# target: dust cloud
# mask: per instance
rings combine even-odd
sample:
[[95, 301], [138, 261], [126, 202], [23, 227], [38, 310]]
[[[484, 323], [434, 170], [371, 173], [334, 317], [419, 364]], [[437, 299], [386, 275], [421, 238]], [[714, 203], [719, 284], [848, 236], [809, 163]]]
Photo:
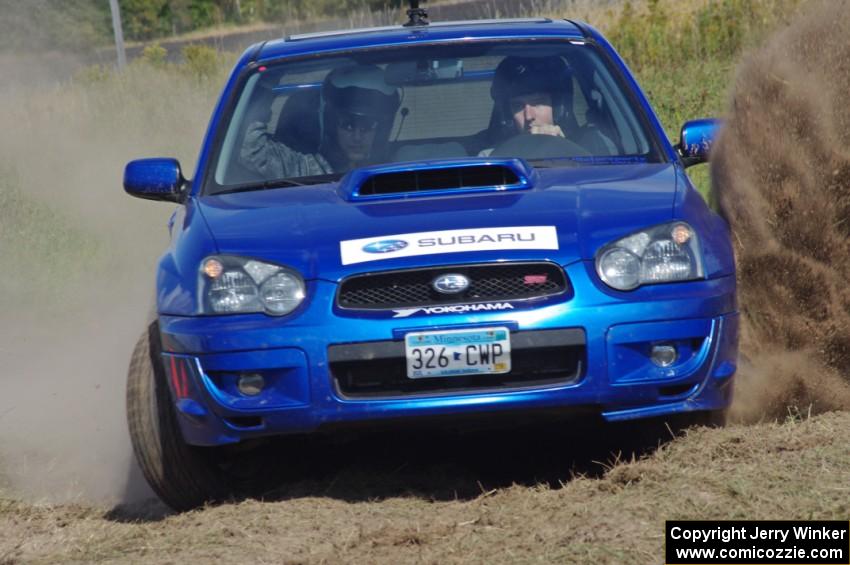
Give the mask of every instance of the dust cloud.
[[843, 2], [810, 3], [793, 26], [774, 35], [765, 46], [749, 54], [738, 68], [725, 127], [712, 158], [712, 172], [718, 205], [734, 230], [739, 276], [739, 301], [743, 316], [742, 355], [733, 414], [744, 421], [788, 416], [790, 411], [815, 412], [850, 408], [850, 259], [850, 105], [846, 104], [850, 87], [850, 45], [846, 35], [850, 25], [850, 11]]
[[[12, 253], [22, 264], [4, 264], [1, 277], [50, 276], [28, 294], [0, 297], [0, 485], [35, 500], [54, 502], [82, 500], [107, 504], [137, 500], [151, 495], [134, 464], [125, 419], [124, 387], [129, 356], [153, 305], [155, 261], [168, 243], [167, 220], [175, 206], [129, 198], [122, 190], [123, 167], [129, 159], [169, 155], [181, 159], [186, 177], [192, 176], [194, 163], [222, 78], [206, 81], [193, 80], [174, 69], [159, 69], [137, 64], [121, 76], [97, 69], [82, 70], [70, 81], [25, 80], [0, 86], [0, 177], [0, 198], [13, 176], [12, 188], [28, 200], [60, 212], [56, 219], [62, 226], [29, 226], [27, 233], [35, 248], [55, 246], [56, 251], [29, 258], [25, 250]], [[79, 248], [61, 239], [66, 230], [85, 235]], [[8, 210], [0, 210], [0, 222], [22, 225]], [[76, 272], [73, 276], [50, 268], [51, 260]], [[0, 241], [0, 257], [9, 256], [9, 241]], [[0, 287], [27, 288], [26, 280]], [[27, 249], [30, 240], [16, 243]]]

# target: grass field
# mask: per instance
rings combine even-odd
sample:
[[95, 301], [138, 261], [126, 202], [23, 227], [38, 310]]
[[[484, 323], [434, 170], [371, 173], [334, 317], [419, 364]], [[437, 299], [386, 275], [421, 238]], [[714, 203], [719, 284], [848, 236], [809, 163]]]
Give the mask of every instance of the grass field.
[[76, 283], [82, 274], [84, 266], [95, 262], [101, 251], [102, 242], [98, 238], [82, 229], [75, 227], [55, 208], [27, 197], [21, 189], [17, 175], [13, 171], [0, 169], [0, 243], [0, 263], [14, 268], [14, 275], [0, 277], [0, 309], [8, 312], [12, 307], [25, 303], [33, 306], [50, 294], [51, 285], [59, 277], [69, 282]]

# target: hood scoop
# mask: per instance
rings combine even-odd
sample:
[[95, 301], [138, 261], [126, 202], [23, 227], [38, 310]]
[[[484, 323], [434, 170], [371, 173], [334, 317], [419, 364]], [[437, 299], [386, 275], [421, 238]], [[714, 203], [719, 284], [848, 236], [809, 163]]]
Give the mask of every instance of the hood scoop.
[[361, 168], [350, 172], [341, 180], [340, 189], [347, 200], [372, 200], [435, 196], [462, 193], [507, 191], [528, 189], [533, 187], [536, 176], [533, 168], [525, 160], [513, 159], [468, 158], [461, 160], [457, 159], [400, 163]]

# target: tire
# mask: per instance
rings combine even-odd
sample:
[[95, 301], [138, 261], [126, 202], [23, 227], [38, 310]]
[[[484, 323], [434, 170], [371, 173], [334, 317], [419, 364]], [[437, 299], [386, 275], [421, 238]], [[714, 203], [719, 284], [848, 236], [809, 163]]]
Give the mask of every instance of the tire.
[[154, 323], [139, 339], [133, 352], [128, 372], [127, 387], [127, 414], [130, 436], [136, 458], [143, 474], [150, 486], [163, 502], [176, 511], [190, 510], [209, 502], [221, 501], [229, 497], [229, 490], [225, 476], [214, 459], [215, 449], [190, 446], [183, 439], [160, 357], [159, 335], [158, 326]]

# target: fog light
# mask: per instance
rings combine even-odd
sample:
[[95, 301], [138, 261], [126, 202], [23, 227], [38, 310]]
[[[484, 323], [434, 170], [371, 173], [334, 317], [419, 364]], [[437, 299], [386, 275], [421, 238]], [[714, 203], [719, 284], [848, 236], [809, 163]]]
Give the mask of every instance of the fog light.
[[237, 387], [242, 394], [248, 396], [255, 396], [261, 393], [265, 385], [264, 379], [262, 375], [254, 373], [250, 373], [246, 374], [243, 374], [238, 378]]
[[651, 352], [651, 359], [653, 363], [660, 367], [666, 368], [672, 365], [678, 359], [678, 353], [676, 349], [673, 345], [653, 345]]

